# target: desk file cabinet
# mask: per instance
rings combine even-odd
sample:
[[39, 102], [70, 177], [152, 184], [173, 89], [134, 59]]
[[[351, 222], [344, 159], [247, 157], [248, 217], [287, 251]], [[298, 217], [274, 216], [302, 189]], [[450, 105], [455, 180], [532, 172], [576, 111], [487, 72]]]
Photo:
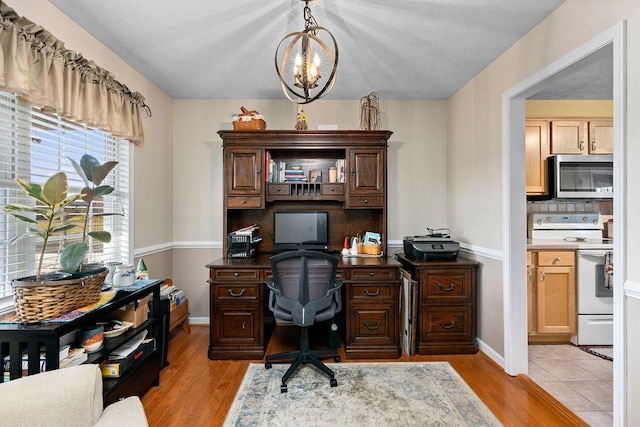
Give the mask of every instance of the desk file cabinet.
[[418, 261], [399, 255], [398, 259], [417, 282], [419, 287], [417, 311], [416, 354], [437, 354], [476, 353], [478, 349], [476, 337], [476, 286], [477, 262], [460, 258], [453, 261]]

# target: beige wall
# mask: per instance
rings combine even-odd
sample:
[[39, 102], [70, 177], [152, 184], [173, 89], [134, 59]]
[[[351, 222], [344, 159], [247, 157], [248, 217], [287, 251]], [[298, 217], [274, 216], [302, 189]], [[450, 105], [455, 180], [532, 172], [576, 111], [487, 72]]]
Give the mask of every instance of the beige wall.
[[[628, 89], [627, 117], [632, 118], [640, 115], [640, 2], [636, 0], [569, 0], [471, 81], [449, 100], [449, 158], [448, 216], [451, 227], [461, 240], [479, 247], [502, 251], [502, 125], [502, 94], [545, 67], [622, 21], [627, 20], [628, 65], [627, 69]], [[637, 173], [631, 165], [640, 163], [640, 122], [630, 119], [627, 124], [627, 142], [628, 190], [625, 196], [627, 207], [627, 236], [640, 236], [640, 196]], [[640, 265], [635, 261], [640, 254], [640, 243], [635, 239], [629, 239], [627, 256], [628, 278], [637, 282], [640, 275]], [[502, 281], [490, 282], [486, 277], [501, 276], [495, 269], [502, 269], [501, 265], [487, 264], [482, 272], [482, 283], [493, 288], [483, 290], [501, 296], [503, 285]], [[503, 312], [503, 301], [497, 298], [483, 302], [480, 322], [485, 323], [482, 313]], [[639, 396], [640, 380], [637, 370], [628, 370], [629, 395]], [[640, 421], [637, 409], [629, 410], [628, 425], [639, 425]], [[640, 357], [637, 346], [629, 348], [629, 360], [636, 362]], [[637, 317], [638, 303], [629, 304], [629, 319]], [[497, 342], [495, 336], [480, 336], [486, 342]], [[628, 322], [630, 328], [637, 328], [637, 323]], [[491, 331], [503, 331], [503, 325]]]
[[548, 118], [581, 117], [613, 117], [613, 101], [609, 100], [527, 100], [525, 104], [526, 109], [525, 116], [528, 118]]

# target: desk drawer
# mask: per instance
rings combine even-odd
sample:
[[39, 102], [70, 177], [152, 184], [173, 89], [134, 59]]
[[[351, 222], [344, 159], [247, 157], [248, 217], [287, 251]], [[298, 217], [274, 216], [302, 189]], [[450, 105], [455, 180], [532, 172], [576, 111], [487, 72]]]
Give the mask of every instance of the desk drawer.
[[343, 195], [344, 193], [344, 184], [326, 184], [322, 185], [321, 190], [322, 195]]
[[231, 284], [225, 285], [214, 285], [214, 300], [219, 302], [228, 300], [248, 302], [257, 301], [260, 295], [260, 288], [261, 284], [239, 284], [235, 285]]
[[359, 284], [350, 283], [348, 286], [350, 293], [351, 300], [363, 302], [368, 300], [371, 301], [386, 299], [393, 300], [395, 295], [395, 285], [367, 284]]
[[471, 307], [467, 305], [459, 306], [439, 307], [430, 306], [421, 308], [421, 320], [420, 324], [422, 341], [444, 341], [471, 340], [475, 338], [474, 333], [473, 320], [472, 316], [473, 312]]
[[375, 268], [367, 269], [355, 268], [351, 270], [350, 280], [355, 281], [382, 281], [397, 280], [397, 269], [393, 268]]
[[452, 268], [450, 269], [429, 271], [421, 282], [422, 303], [433, 302], [455, 303], [462, 302], [470, 302], [472, 295], [472, 285], [471, 270], [462, 268]]
[[262, 196], [227, 196], [226, 200], [228, 209], [243, 209], [258, 208], [262, 208]]
[[211, 278], [215, 281], [232, 281], [236, 282], [241, 281], [255, 281], [260, 280], [260, 269], [219, 269], [217, 270], [212, 270], [211, 273], [212, 277]]
[[348, 207], [353, 208], [382, 208], [384, 205], [384, 198], [381, 196], [365, 196], [367, 197], [359, 196], [356, 197], [352, 196], [348, 200]]
[[290, 184], [269, 184], [268, 187], [268, 195], [272, 196], [275, 195], [290, 195], [290, 191], [291, 187]]

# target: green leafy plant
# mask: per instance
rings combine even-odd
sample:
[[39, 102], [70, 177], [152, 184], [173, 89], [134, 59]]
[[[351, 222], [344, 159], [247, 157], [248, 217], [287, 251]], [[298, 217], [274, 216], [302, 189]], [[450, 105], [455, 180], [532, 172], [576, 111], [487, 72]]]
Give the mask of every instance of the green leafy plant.
[[124, 215], [121, 213], [93, 212], [92, 206], [94, 201], [99, 200], [102, 196], [110, 194], [114, 191], [114, 187], [102, 183], [110, 172], [114, 169], [118, 162], [114, 161], [108, 161], [102, 164], [93, 156], [86, 154], [81, 157], [79, 162], [69, 158], [69, 159], [77, 173], [82, 179], [85, 185], [81, 192], [81, 201], [86, 205], [86, 211], [82, 218], [82, 242], [74, 243], [68, 247], [78, 246], [80, 251], [83, 244], [87, 247], [87, 241], [89, 237], [104, 243], [110, 243], [112, 236], [110, 232], [102, 230], [90, 230], [93, 218], [116, 215]]
[[[58, 172], [52, 176], [45, 182], [44, 186], [21, 179], [16, 179], [17, 185], [36, 201], [34, 206], [19, 204], [9, 204], [4, 206], [3, 210], [19, 220], [28, 224], [26, 232], [11, 239], [9, 243], [14, 243], [29, 236], [43, 239], [43, 243], [37, 266], [36, 280], [40, 280], [42, 266], [48, 242], [53, 235], [72, 229], [76, 225], [63, 221], [66, 214], [65, 208], [80, 199], [83, 193], [68, 195], [68, 178], [64, 172]], [[62, 270], [70, 273], [78, 270], [86, 253], [86, 246], [82, 254], [82, 247], [78, 246], [68, 250], [61, 258], [60, 262]]]

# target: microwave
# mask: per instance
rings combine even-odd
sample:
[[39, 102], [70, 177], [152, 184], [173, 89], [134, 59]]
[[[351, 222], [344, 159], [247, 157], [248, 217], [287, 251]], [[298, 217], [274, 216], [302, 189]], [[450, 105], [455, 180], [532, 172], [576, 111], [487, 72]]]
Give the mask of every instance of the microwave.
[[556, 198], [613, 199], [613, 155], [554, 155], [548, 157], [549, 187], [549, 196]]

